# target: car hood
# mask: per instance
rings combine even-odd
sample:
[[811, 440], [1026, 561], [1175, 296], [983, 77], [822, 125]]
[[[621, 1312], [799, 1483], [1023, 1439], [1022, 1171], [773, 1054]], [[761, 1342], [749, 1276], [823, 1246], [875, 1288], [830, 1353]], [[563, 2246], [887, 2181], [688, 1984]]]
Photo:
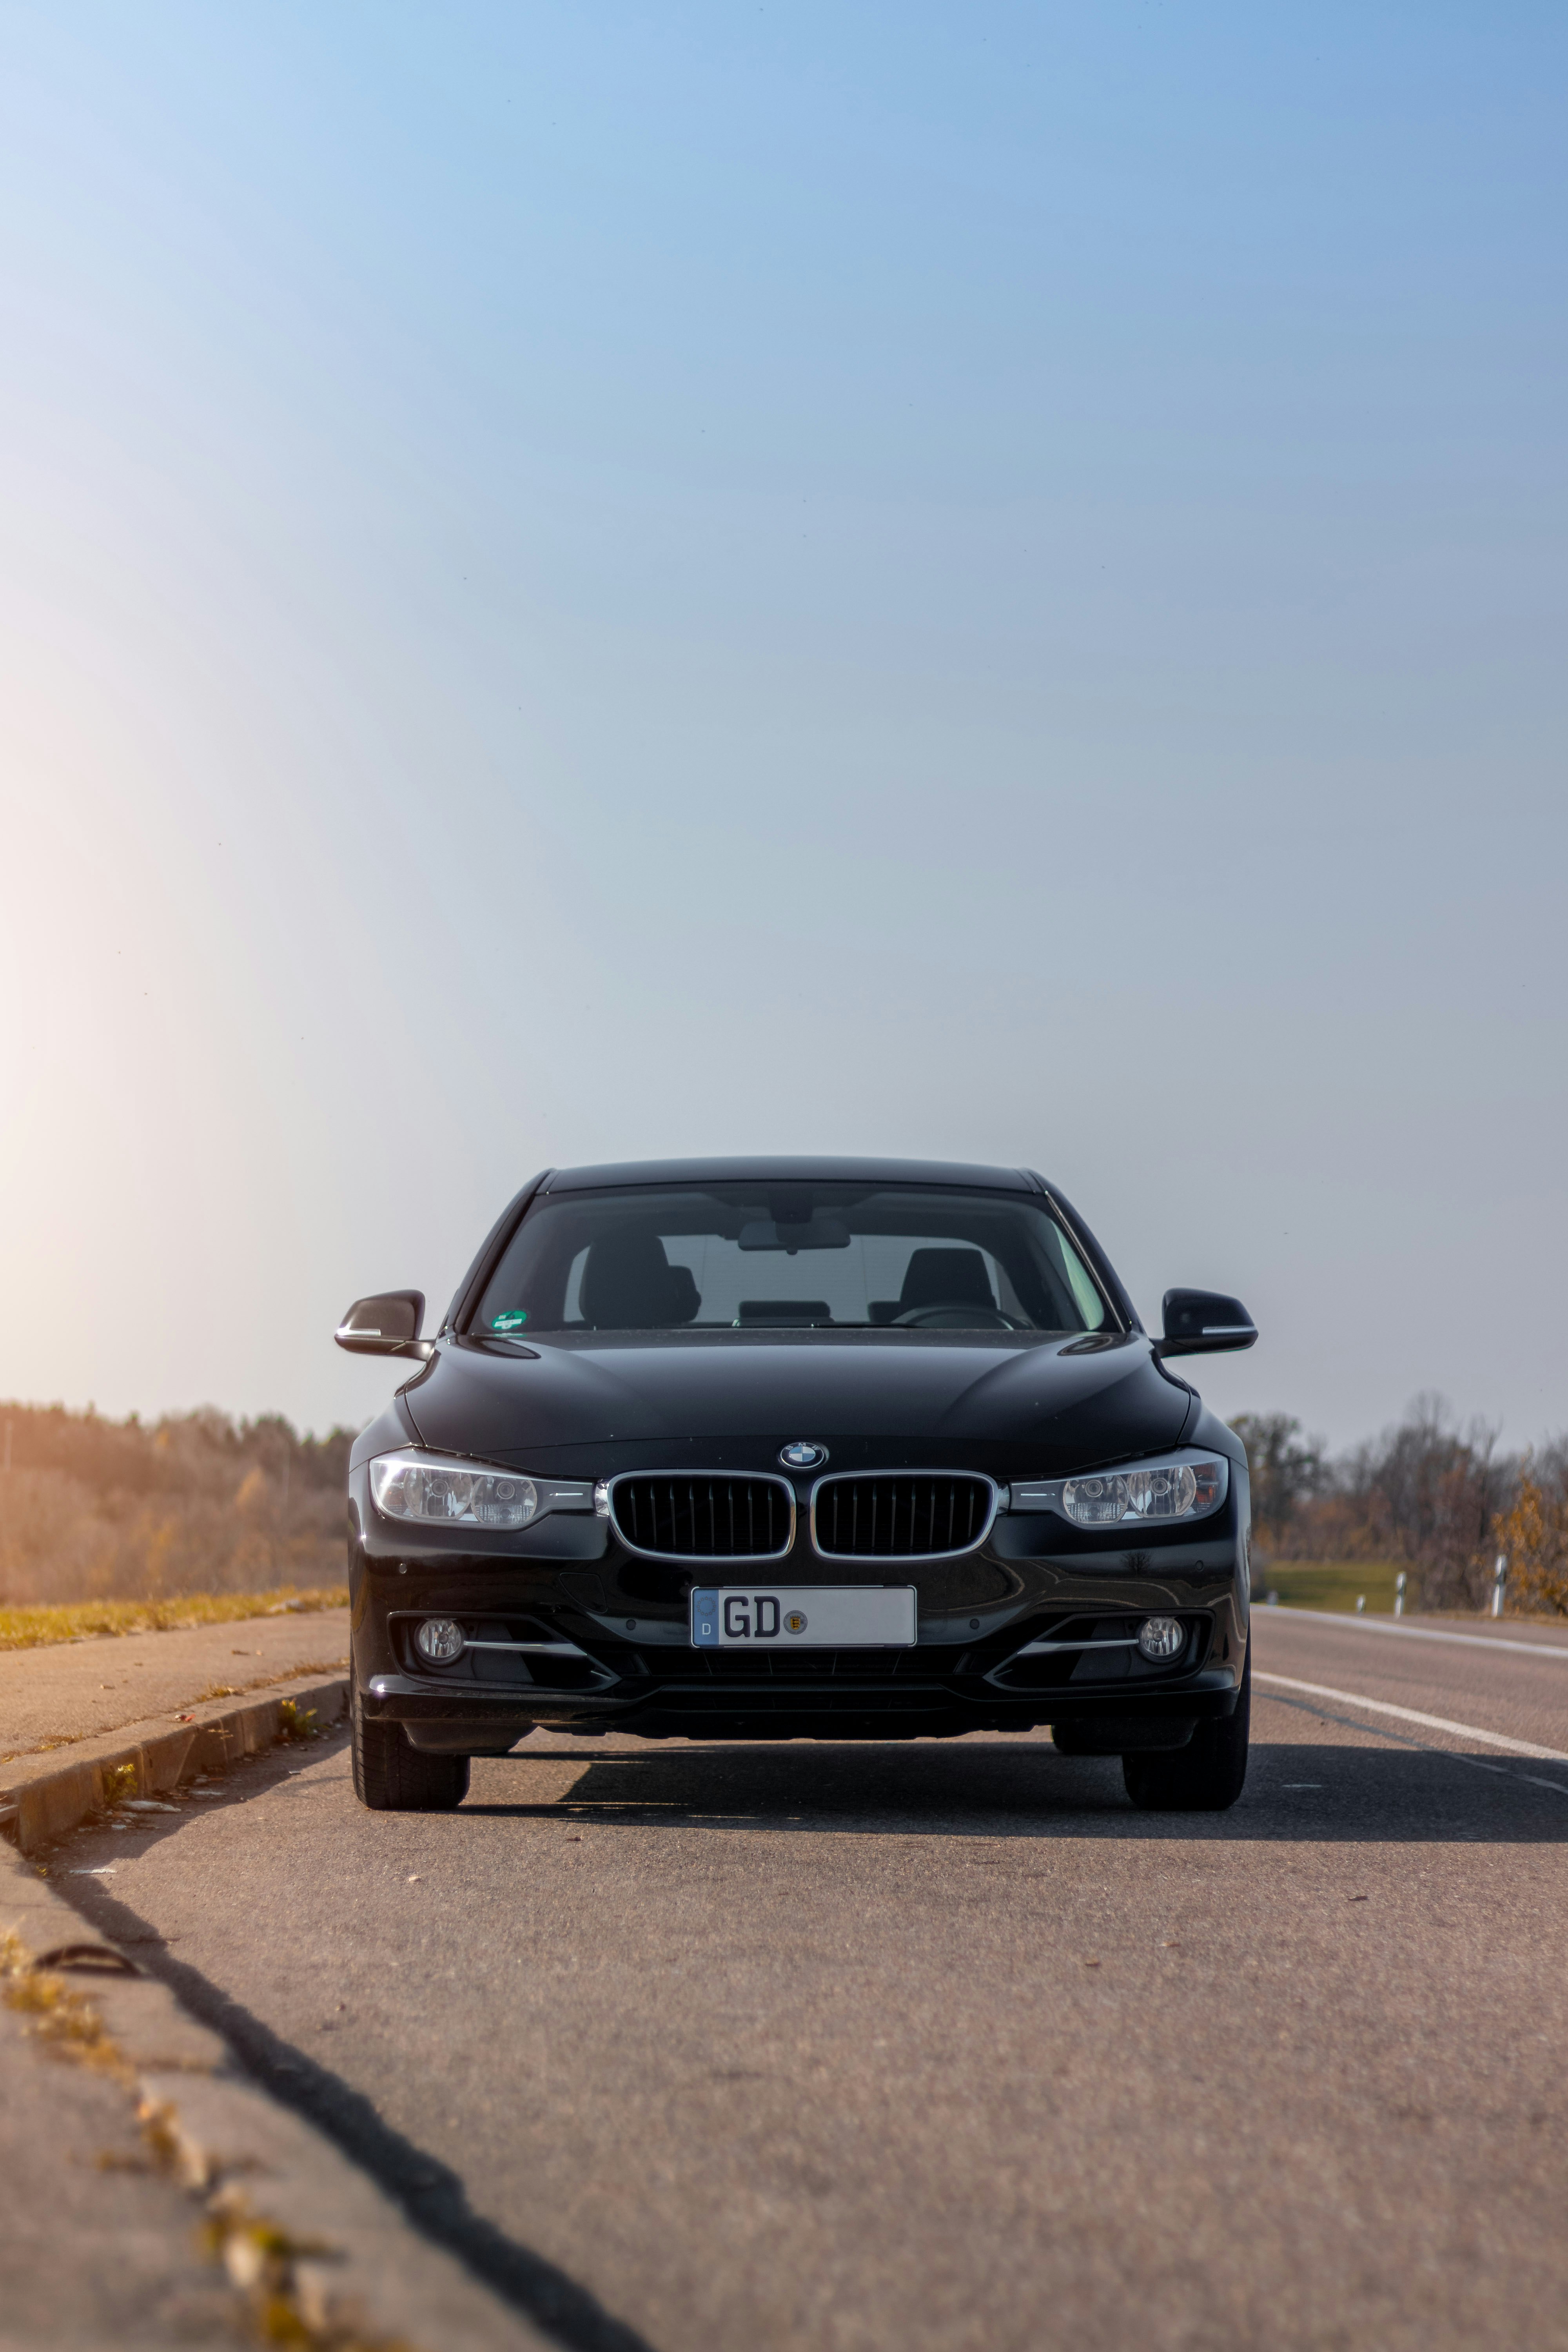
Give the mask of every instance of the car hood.
[[416, 1437], [430, 1447], [558, 1475], [599, 1475], [638, 1466], [773, 1467], [779, 1446], [798, 1438], [827, 1446], [834, 1467], [919, 1465], [986, 1468], [1000, 1475], [1039, 1475], [1174, 1444], [1197, 1408], [1194, 1392], [1162, 1371], [1143, 1334], [1067, 1342], [950, 1335], [800, 1334], [540, 1341], [528, 1355], [461, 1339], [445, 1339], [426, 1370], [402, 1392]]

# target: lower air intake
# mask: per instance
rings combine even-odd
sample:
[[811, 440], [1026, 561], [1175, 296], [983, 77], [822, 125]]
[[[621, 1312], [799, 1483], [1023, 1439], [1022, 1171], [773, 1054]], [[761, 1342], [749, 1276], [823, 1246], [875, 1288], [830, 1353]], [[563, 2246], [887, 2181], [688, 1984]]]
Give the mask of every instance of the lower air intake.
[[700, 1475], [637, 1475], [616, 1479], [611, 1490], [610, 1507], [616, 1530], [628, 1549], [658, 1557], [692, 1560], [755, 1559], [780, 1558], [789, 1549], [793, 1536], [794, 1491], [784, 1479]]
[[823, 1481], [817, 1488], [814, 1508], [814, 1537], [817, 1552], [828, 1558], [911, 1559], [937, 1557], [973, 1549], [987, 1534], [994, 1507], [994, 1490], [987, 1478], [960, 1474], [891, 1474], [864, 1476], [849, 1475]]

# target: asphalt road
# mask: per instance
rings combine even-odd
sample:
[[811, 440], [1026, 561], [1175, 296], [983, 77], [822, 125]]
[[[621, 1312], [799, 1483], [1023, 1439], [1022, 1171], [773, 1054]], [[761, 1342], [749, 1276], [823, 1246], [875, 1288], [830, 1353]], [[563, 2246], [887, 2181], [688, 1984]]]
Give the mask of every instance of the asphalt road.
[[1215, 2347], [1568, 2347], [1565, 1868], [1568, 1831], [1568, 1654], [1427, 1640], [1282, 1612], [1258, 1612], [1253, 1765], [1243, 1802], [1224, 1817], [1140, 1816], [1127, 1806], [1115, 1763], [1058, 1759], [1044, 1736], [895, 1746], [671, 1747], [539, 1736], [514, 1758], [475, 1765], [473, 1796], [455, 1818], [369, 1816], [353, 1804], [341, 1738], [302, 1762], [265, 1759], [235, 1773], [228, 1798], [142, 1831], [84, 1834], [56, 1855], [58, 1882], [236, 2039], [265, 2080], [327, 2124], [439, 2236], [569, 2343], [707, 2352]]

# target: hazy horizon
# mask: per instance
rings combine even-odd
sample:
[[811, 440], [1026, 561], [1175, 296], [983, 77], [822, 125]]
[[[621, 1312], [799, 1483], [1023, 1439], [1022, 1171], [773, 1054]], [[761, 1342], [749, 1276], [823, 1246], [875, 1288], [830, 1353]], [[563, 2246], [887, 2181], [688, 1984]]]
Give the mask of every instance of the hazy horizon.
[[353, 1296], [416, 1284], [437, 1315], [504, 1201], [540, 1166], [715, 1151], [885, 1152], [1039, 1167], [1094, 1226], [1152, 1328], [1173, 1283], [1236, 1291], [1259, 1321], [1258, 1349], [1193, 1374], [1218, 1411], [1285, 1409], [1342, 1446], [1435, 1389], [1520, 1446], [1565, 1425], [1564, 585], [1563, 16], [1542, 7], [973, 8], [479, 7], [153, 5], [0, 9], [0, 270], [10, 349], [0, 387], [0, 772], [5, 778], [2, 1395], [147, 1414], [208, 1402], [316, 1428], [364, 1420], [395, 1383], [330, 1339]]

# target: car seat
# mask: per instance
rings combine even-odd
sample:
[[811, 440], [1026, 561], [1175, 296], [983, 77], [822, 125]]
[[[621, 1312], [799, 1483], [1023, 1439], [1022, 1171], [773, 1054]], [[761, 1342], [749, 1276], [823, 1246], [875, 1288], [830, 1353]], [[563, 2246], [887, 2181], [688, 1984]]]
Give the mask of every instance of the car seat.
[[613, 1234], [590, 1245], [579, 1291], [584, 1322], [601, 1329], [631, 1329], [661, 1328], [690, 1323], [699, 1310], [700, 1296], [690, 1268], [669, 1265], [662, 1241], [656, 1234], [634, 1232]]
[[995, 1311], [996, 1303], [982, 1252], [973, 1247], [924, 1247], [911, 1253], [898, 1305], [898, 1314], [927, 1307], [959, 1305], [984, 1307]]

